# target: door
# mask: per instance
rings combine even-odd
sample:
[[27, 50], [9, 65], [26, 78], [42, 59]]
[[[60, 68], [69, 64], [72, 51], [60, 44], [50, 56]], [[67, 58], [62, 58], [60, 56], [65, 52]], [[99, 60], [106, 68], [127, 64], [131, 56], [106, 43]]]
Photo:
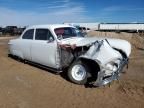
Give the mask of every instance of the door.
[[20, 38], [18, 43], [19, 51], [20, 52], [21, 52], [23, 57], [21, 57], [27, 60], [30, 60], [31, 62], [31, 45], [33, 41], [34, 29], [30, 29], [26, 31], [23, 35], [21, 39]]
[[32, 43], [31, 51], [32, 61], [38, 63], [49, 67], [56, 68], [56, 61], [57, 47], [57, 43], [54, 39], [53, 35], [51, 33], [48, 29], [36, 29], [35, 35], [35, 39]]

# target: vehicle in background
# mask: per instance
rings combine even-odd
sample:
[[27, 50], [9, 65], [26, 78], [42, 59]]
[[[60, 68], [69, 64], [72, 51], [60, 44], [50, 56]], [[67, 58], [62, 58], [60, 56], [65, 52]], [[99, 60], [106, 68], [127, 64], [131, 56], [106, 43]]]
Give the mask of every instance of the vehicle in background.
[[22, 27], [24, 28], [17, 28], [17, 35], [21, 35], [26, 28], [27, 27]]
[[64, 22], [66, 23], [62, 23], [65, 24], [77, 27], [82, 27], [86, 28], [86, 32], [97, 30], [98, 30], [98, 25], [101, 23], [96, 22], [98, 23], [92, 22], [94, 23], [68, 23]]
[[1, 29], [3, 30], [1, 31], [3, 35], [21, 35], [22, 33], [26, 28], [26, 27], [21, 28], [23, 27], [18, 28], [17, 26], [6, 26], [6, 27]]
[[144, 32], [144, 23], [100, 23], [98, 26], [98, 31], [112, 32], [116, 32], [120, 33], [121, 32], [136, 33], [141, 32], [139, 33]]
[[87, 36], [87, 34], [90, 30], [90, 28], [82, 27], [77, 27], [80, 32], [85, 36]]
[[[102, 31], [107, 32], [116, 32], [120, 33], [121, 32], [136, 33], [144, 33], [144, 23], [63, 23], [66, 24], [71, 25], [77, 27], [81, 27], [90, 28], [91, 31], [100, 31], [104, 32]], [[88, 29], [87, 32], [89, 31]]]
[[4, 28], [0, 27], [0, 35], [2, 35], [3, 29]]
[[16, 35], [18, 33], [17, 30], [17, 26], [6, 26], [3, 30], [3, 34]]

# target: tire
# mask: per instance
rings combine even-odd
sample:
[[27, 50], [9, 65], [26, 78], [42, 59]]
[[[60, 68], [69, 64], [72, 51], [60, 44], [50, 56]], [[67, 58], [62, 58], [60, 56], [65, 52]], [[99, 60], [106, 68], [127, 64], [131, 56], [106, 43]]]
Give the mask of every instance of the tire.
[[88, 76], [89, 70], [88, 66], [81, 62], [82, 61], [76, 61], [78, 62], [74, 62], [70, 67], [68, 70], [68, 77], [70, 81], [76, 84], [82, 85], [86, 84]]

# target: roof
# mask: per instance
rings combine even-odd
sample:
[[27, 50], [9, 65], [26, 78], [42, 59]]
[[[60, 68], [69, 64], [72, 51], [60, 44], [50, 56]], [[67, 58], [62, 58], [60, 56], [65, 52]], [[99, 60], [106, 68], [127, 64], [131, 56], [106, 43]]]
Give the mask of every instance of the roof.
[[73, 26], [65, 24], [47, 24], [45, 25], [35, 25], [27, 27], [27, 29], [36, 28], [48, 28], [53, 29], [63, 27], [73, 27]]

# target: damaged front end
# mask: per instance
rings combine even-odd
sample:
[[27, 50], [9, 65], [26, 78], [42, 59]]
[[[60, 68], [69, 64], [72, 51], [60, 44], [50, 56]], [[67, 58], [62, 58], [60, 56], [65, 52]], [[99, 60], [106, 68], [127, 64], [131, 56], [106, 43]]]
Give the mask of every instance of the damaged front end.
[[[95, 41], [91, 43], [87, 44], [83, 46], [80, 46], [76, 44], [71, 45], [69, 44], [59, 44], [61, 59], [61, 67], [67, 67], [73, 63], [75, 61], [81, 60], [82, 59], [86, 61], [86, 60], [90, 60], [98, 64], [99, 71], [96, 71], [98, 70], [94, 68], [94, 71], [92, 68], [90, 73], [91, 75], [89, 76], [95, 79], [91, 81], [93, 82], [88, 82], [96, 86], [100, 86], [105, 85], [113, 81], [118, 79], [124, 67], [124, 66], [128, 64], [128, 58], [126, 54], [121, 50], [123, 49], [117, 49], [112, 47], [108, 41], [109, 40], [104, 39], [104, 40]], [[87, 64], [91, 69], [91, 67], [87, 62]]]
[[117, 68], [113, 71], [112, 71], [111, 75], [105, 75], [105, 71], [108, 71], [104, 69], [100, 69], [102, 70], [97, 73], [97, 78], [95, 82], [93, 82], [93, 85], [96, 86], [100, 86], [105, 85], [113, 81], [114, 80], [118, 80], [120, 75], [123, 70], [123, 69], [127, 64], [128, 66], [128, 59], [123, 59], [122, 61], [121, 59], [119, 66], [117, 66]]

